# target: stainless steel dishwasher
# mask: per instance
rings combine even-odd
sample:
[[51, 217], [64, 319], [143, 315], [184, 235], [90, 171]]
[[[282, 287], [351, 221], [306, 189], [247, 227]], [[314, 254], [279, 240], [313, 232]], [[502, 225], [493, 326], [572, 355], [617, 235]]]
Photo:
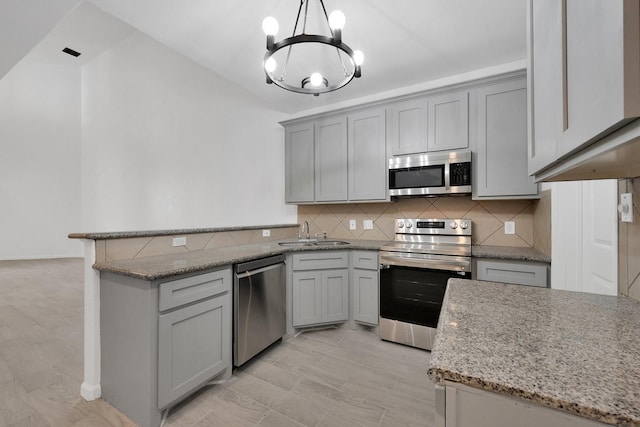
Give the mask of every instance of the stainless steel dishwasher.
[[235, 265], [234, 290], [234, 343], [233, 348], [234, 366], [240, 366], [283, 336], [286, 330], [286, 296], [284, 255], [278, 255]]

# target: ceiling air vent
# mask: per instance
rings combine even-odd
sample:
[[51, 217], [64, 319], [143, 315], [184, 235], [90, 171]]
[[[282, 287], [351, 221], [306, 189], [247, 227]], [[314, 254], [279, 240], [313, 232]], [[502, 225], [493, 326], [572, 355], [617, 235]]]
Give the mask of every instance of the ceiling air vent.
[[81, 53], [67, 47], [66, 47], [62, 50], [65, 54], [66, 53], [75, 57], [77, 57], [81, 55]]

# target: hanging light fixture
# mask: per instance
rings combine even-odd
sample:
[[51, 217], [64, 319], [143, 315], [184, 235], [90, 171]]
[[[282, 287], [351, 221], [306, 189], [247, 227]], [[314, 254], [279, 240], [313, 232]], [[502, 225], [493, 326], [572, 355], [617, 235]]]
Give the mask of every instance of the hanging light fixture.
[[[322, 0], [318, 0], [323, 16], [323, 27], [325, 21], [330, 35], [306, 34], [309, 8], [309, 0], [301, 0], [293, 31], [292, 36], [275, 43], [275, 38], [280, 26], [274, 17], [266, 17], [261, 25], [267, 37], [267, 51], [264, 58], [264, 68], [268, 85], [274, 83], [284, 89], [299, 93], [317, 95], [336, 90], [346, 85], [353, 79], [361, 77], [361, 65], [364, 59], [363, 53], [358, 50], [354, 51], [342, 41], [342, 30], [346, 21], [345, 16], [341, 11], [337, 10], [328, 15]], [[337, 56], [320, 55], [318, 50], [328, 48], [336, 51]], [[333, 67], [332, 71], [325, 71], [325, 75], [313, 67], [318, 66], [321, 59], [323, 67]], [[303, 10], [304, 14], [300, 33], [296, 35]], [[294, 66], [293, 61], [296, 68], [305, 68], [301, 71], [291, 72], [290, 66]], [[295, 55], [300, 57], [297, 62], [292, 59]], [[287, 81], [287, 72], [298, 76], [290, 76]], [[279, 55], [280, 65], [275, 57]], [[296, 45], [296, 53], [291, 52]]]

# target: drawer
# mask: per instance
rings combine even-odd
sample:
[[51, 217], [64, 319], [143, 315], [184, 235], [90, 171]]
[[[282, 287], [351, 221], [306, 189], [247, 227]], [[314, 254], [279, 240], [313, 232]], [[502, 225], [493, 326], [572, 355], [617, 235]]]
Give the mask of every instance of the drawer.
[[163, 311], [230, 291], [232, 282], [232, 276], [231, 267], [193, 276], [176, 280], [164, 282], [159, 284], [159, 311]]
[[379, 265], [378, 256], [378, 251], [352, 251], [351, 253], [352, 261], [351, 265], [355, 268], [361, 269], [374, 270], [378, 270]]
[[478, 259], [476, 264], [477, 276], [477, 280], [536, 286], [543, 287], [548, 287], [548, 264], [536, 262], [527, 262], [504, 260], [490, 260]]
[[292, 267], [294, 271], [305, 270], [333, 269], [338, 268], [348, 268], [349, 262], [349, 253], [343, 251], [337, 252], [318, 251], [312, 252], [294, 254], [292, 258]]

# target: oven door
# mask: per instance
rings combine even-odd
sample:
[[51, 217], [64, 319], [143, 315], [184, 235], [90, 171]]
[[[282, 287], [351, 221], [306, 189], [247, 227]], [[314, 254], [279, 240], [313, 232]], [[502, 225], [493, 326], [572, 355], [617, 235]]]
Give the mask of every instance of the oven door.
[[468, 271], [457, 271], [382, 264], [380, 271], [380, 317], [389, 319], [436, 328], [447, 284], [448, 278], [459, 278], [470, 279], [472, 274]]

